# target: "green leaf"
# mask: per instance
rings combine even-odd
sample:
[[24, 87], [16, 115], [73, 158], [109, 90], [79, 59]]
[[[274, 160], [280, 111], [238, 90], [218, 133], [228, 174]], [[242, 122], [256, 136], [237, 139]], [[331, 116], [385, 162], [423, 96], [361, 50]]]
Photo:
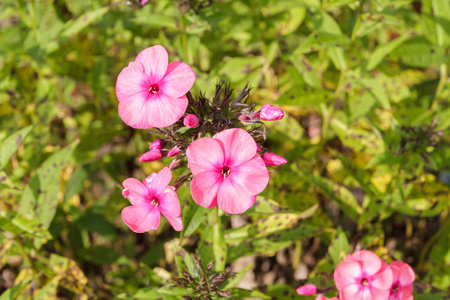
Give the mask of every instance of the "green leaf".
[[88, 174], [86, 170], [83, 168], [81, 168], [76, 170], [68, 181], [65, 186], [64, 197], [64, 202], [66, 202], [70, 200], [73, 196], [78, 194], [82, 191], [84, 183], [84, 181], [88, 178]]
[[26, 288], [28, 284], [33, 278], [26, 278], [18, 284], [6, 290], [6, 291], [1, 294], [0, 299], [1, 300], [13, 300], [17, 299], [17, 298], [22, 291]]
[[368, 71], [373, 70], [378, 64], [382, 62], [385, 56], [386, 56], [393, 51], [407, 40], [410, 36], [410, 32], [407, 32], [402, 35], [394, 40], [384, 44], [380, 44], [370, 56], [367, 62], [366, 69]]
[[348, 44], [352, 41], [346, 36], [341, 34], [341, 35], [320, 32], [316, 32], [310, 34], [307, 38], [293, 53], [295, 55], [299, 55], [305, 53], [315, 52], [321, 49], [329, 48], [334, 47], [340, 47]]
[[38, 169], [26, 187], [22, 196], [18, 212], [19, 215], [30, 215], [38, 219], [44, 224], [44, 228], [47, 229], [52, 221], [58, 204], [58, 194], [60, 187], [60, 176], [63, 169], [68, 166], [71, 158], [71, 155], [78, 143], [76, 142], [69, 146], [53, 153]]
[[350, 252], [349, 242], [348, 241], [346, 235], [340, 227], [338, 227], [338, 229], [333, 241], [329, 244], [328, 252], [330, 256], [333, 261], [335, 266], [337, 266], [340, 262], [345, 260], [345, 258]]
[[305, 86], [301, 87], [297, 87], [292, 88], [278, 99], [276, 103], [280, 105], [310, 106], [317, 106], [321, 103], [327, 102], [335, 98], [333, 92], [329, 91], [322, 88], [313, 88]]
[[12, 156], [16, 151], [31, 130], [33, 129], [34, 125], [30, 125], [12, 134], [2, 141], [0, 147], [0, 170], [4, 169]]
[[40, 289], [36, 295], [34, 295], [33, 299], [39, 300], [54, 299], [56, 295], [57, 289], [61, 278], [60, 276], [56, 276], [51, 280], [42, 288]]

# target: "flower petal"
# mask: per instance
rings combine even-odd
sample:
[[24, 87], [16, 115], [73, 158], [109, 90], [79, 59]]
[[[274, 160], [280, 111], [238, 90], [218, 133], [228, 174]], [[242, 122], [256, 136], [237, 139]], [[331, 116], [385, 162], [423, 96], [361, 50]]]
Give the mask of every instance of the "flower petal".
[[366, 298], [369, 300], [384, 300], [389, 299], [390, 291], [390, 289], [386, 290], [381, 290], [374, 288], [373, 288], [370, 290], [371, 294], [371, 298]]
[[158, 83], [164, 76], [167, 70], [168, 66], [168, 54], [164, 47], [160, 46], [161, 45], [157, 45], [145, 49], [139, 53], [134, 62], [138, 62], [142, 64], [145, 70], [145, 72], [148, 76], [151, 84]]
[[[415, 274], [413, 269], [406, 263], [399, 261], [395, 261], [391, 263], [392, 269], [396, 278], [397, 280], [397, 277], [399, 281], [402, 286], [410, 285], [414, 280], [415, 278]], [[398, 271], [398, 274], [395, 274], [395, 269], [396, 267]]]
[[213, 138], [221, 141], [224, 151], [225, 159], [224, 163], [226, 166], [231, 168], [236, 167], [250, 160], [255, 156], [257, 148], [256, 143], [249, 133], [242, 129], [238, 128], [234, 128], [225, 130], [213, 136]]
[[146, 203], [148, 198], [149, 198], [147, 189], [143, 183], [138, 180], [134, 178], [129, 178], [122, 182], [123, 187], [128, 191], [126, 194], [126, 198], [134, 205], [138, 205]]
[[256, 195], [262, 192], [266, 187], [269, 181], [269, 173], [263, 160], [258, 154], [255, 154], [253, 158], [237, 167], [232, 168], [229, 178], [233, 180], [234, 183], [238, 185], [240, 189], [251, 195]]
[[174, 98], [159, 92], [153, 95], [148, 92], [144, 93], [138, 94], [133, 98], [127, 98], [119, 103], [119, 115], [126, 124], [134, 128], [141, 129], [148, 129], [154, 127], [166, 127], [171, 125], [178, 121], [184, 113], [188, 105], [188, 101], [186, 97]]
[[158, 197], [159, 202], [159, 206], [158, 207], [161, 213], [165, 216], [169, 215], [174, 216], [180, 216], [181, 212], [179, 199], [178, 198], [174, 188], [170, 186], [168, 186]]
[[382, 290], [390, 290], [393, 283], [393, 273], [390, 267], [386, 264], [384, 264], [380, 271], [374, 275], [373, 279], [371, 281], [371, 286], [377, 289]]
[[164, 215], [164, 216], [174, 229], [174, 230], [179, 231], [181, 231], [183, 228], [182, 220], [181, 217], [174, 217], [170, 215]]
[[124, 222], [129, 226], [131, 230], [137, 233], [141, 233], [146, 232], [150, 230], [154, 230], [158, 229], [160, 222], [160, 212], [155, 206], [150, 204], [144, 205], [129, 206], [124, 208], [121, 213], [121, 216]]
[[340, 298], [342, 298], [342, 300], [354, 300], [358, 299], [358, 300], [362, 299], [363, 294], [363, 290], [360, 290], [360, 286], [357, 284], [350, 284], [343, 287], [339, 291]]
[[361, 262], [362, 263], [364, 272], [368, 275], [373, 275], [377, 273], [382, 267], [383, 263], [381, 259], [374, 253], [370, 251], [366, 250], [362, 250], [357, 252], [356, 252], [349, 257], [348, 260], [356, 260]]
[[179, 97], [185, 95], [191, 88], [195, 80], [195, 74], [191, 67], [187, 64], [180, 62], [176, 61], [170, 63], [164, 76], [158, 84], [160, 89], [166, 94], [175, 97]]
[[118, 76], [116, 84], [116, 94], [119, 102], [129, 98], [133, 98], [139, 94], [146, 92], [148, 93], [149, 80], [147, 75], [145, 73], [142, 64], [135, 62], [130, 62], [128, 66], [123, 69]]
[[219, 189], [217, 198], [217, 202], [220, 208], [224, 211], [231, 214], [239, 214], [244, 212], [253, 206], [257, 195], [251, 195], [247, 194], [243, 191], [231, 180], [228, 178], [222, 182]]
[[215, 171], [219, 173], [223, 166], [224, 158], [224, 154], [223, 150], [221, 146], [217, 140], [212, 138], [202, 138], [192, 142], [189, 146], [186, 151], [186, 155], [188, 160], [188, 166], [193, 174], [193, 175], [197, 175], [199, 173], [207, 171]]
[[339, 264], [336, 269], [334, 273], [334, 278], [337, 289], [340, 290], [349, 285], [360, 284], [357, 282], [357, 278], [362, 275], [362, 267], [360, 262], [356, 261], [346, 261]]
[[145, 181], [146, 186], [150, 195], [154, 197], [158, 197], [159, 199], [159, 195], [163, 193], [168, 186], [172, 178], [172, 174], [168, 167], [164, 167], [161, 171], [157, 173], [153, 173], [146, 178]]
[[224, 178], [218, 172], [212, 171], [207, 171], [196, 174], [193, 179], [191, 185], [191, 193], [194, 200], [197, 204], [204, 207], [209, 208], [215, 207], [217, 204], [217, 196], [221, 182]]

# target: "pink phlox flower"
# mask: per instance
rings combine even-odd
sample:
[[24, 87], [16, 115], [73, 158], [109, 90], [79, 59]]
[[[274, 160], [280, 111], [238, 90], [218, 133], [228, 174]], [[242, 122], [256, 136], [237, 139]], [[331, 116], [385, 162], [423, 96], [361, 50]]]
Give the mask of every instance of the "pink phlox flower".
[[267, 152], [262, 156], [262, 158], [267, 166], [277, 166], [288, 163], [286, 162], [288, 161], [284, 158], [280, 156], [273, 153]]
[[121, 71], [117, 79], [116, 88], [116, 92], [119, 103], [119, 115], [126, 124], [134, 128], [147, 129], [154, 127], [166, 127], [175, 123], [184, 113], [188, 105], [188, 100], [184, 95], [189, 91], [195, 80], [195, 75], [191, 67], [184, 63], [175, 61], [168, 64], [168, 53], [162, 46], [158, 45], [145, 49], [139, 53], [134, 62], [130, 62], [128, 66]]
[[146, 178], [143, 182], [133, 178], [126, 179], [123, 183], [124, 188], [122, 195], [128, 199], [132, 205], [124, 208], [121, 214], [123, 221], [129, 226], [131, 230], [137, 233], [141, 233], [158, 229], [160, 222], [160, 214], [163, 215], [176, 231], [181, 231], [183, 227], [181, 217], [180, 203], [175, 190], [173, 186], [168, 186], [172, 178], [170, 170], [167, 167], [162, 169], [159, 173], [153, 173]]
[[188, 166], [194, 176], [191, 185], [191, 193], [196, 203], [207, 208], [211, 208], [217, 205], [224, 211], [231, 214], [236, 214], [244, 212], [253, 205], [257, 194], [261, 193], [267, 185], [269, 180], [269, 173], [263, 160], [257, 152], [257, 147], [253, 138], [243, 129], [234, 128], [225, 130], [215, 135], [211, 138], [202, 138], [195, 141], [188, 147], [186, 154], [188, 162]]
[[189, 128], [194, 128], [198, 126], [199, 121], [197, 116], [193, 114], [189, 114], [184, 117], [183, 122], [184, 125]]
[[317, 287], [313, 284], [308, 284], [301, 286], [296, 290], [299, 295], [313, 295], [317, 293]]
[[391, 269], [393, 273], [393, 283], [391, 288], [390, 295], [388, 300], [413, 300], [413, 282], [415, 278], [415, 274], [413, 269], [407, 264], [403, 262], [399, 261], [395, 261], [390, 264]]
[[139, 161], [144, 162], [148, 162], [155, 161], [161, 159], [163, 155], [161, 151], [156, 149], [153, 149], [143, 154], [139, 159]]
[[[328, 298], [322, 295], [318, 295], [315, 299], [316, 300], [339, 300], [339, 298], [337, 297]], [[357, 300], [359, 299], [355, 299], [353, 300]]]
[[340, 293], [340, 298], [343, 300], [384, 300], [388, 299], [393, 281], [393, 273], [390, 267], [371, 251], [363, 250], [354, 253], [344, 262], [338, 265], [334, 273], [334, 278], [336, 286]]
[[275, 107], [271, 105], [263, 105], [260, 111], [259, 112], [259, 116], [261, 120], [266, 121], [273, 121], [282, 119], [284, 116], [284, 111], [279, 108]]

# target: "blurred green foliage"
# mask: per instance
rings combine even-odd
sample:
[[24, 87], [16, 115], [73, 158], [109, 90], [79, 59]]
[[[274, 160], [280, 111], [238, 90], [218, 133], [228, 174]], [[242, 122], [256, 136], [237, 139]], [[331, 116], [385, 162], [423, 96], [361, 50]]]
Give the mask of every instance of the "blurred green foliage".
[[[331, 272], [347, 253], [360, 248], [372, 250], [387, 260], [404, 260], [416, 270], [415, 299], [448, 299], [450, 283], [450, 147], [450, 85], [448, 71], [450, 60], [450, 3], [445, 0], [281, 0], [152, 0], [142, 8], [138, 1], [3, 0], [0, 4], [0, 224], [1, 299], [49, 299], [57, 296], [63, 299], [178, 299], [183, 296], [200, 297], [203, 288], [212, 288], [215, 297], [292, 299], [299, 284], [292, 274], [305, 261], [311, 281], [322, 287], [333, 284], [321, 274]], [[162, 162], [140, 163], [137, 159], [153, 137], [147, 131], [128, 128], [118, 116], [114, 86], [117, 75], [142, 49], [159, 43], [168, 49], [171, 60], [181, 60], [192, 66], [197, 77], [192, 93], [213, 93], [215, 82], [226, 81], [239, 91], [248, 83], [252, 86], [251, 102], [281, 106], [287, 113], [283, 120], [268, 124], [267, 146], [290, 162], [271, 171], [271, 183], [244, 217], [245, 225], [231, 226], [229, 215], [215, 218], [216, 211], [196, 206], [186, 185], [178, 191], [183, 209], [184, 231], [178, 236], [166, 222], [154, 233], [134, 235], [120, 219], [120, 210], [128, 204], [121, 194], [121, 182], [128, 177], [141, 178], [164, 167]], [[285, 256], [285, 265], [271, 264], [276, 276], [269, 282], [261, 280], [262, 270], [255, 262], [231, 277], [228, 269], [239, 257], [250, 256], [257, 262], [273, 262], [280, 254]], [[258, 285], [251, 291], [236, 287], [247, 271], [253, 272]], [[193, 281], [189, 288], [179, 287], [183, 278]], [[192, 256], [198, 250], [200, 259]]]

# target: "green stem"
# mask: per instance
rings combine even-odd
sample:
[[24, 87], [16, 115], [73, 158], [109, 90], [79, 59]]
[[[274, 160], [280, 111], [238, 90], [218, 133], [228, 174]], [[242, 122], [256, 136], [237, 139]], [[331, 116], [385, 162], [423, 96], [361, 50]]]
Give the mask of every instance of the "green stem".
[[361, 17], [363, 10], [363, 8], [365, 0], [362, 0], [359, 7], [357, 19], [352, 31], [351, 40], [354, 41], [355, 41], [357, 32], [361, 23]]
[[21, 240], [18, 236], [14, 236], [14, 240], [15, 240], [19, 249], [19, 251], [28, 265], [29, 265], [33, 273], [36, 278], [37, 285], [40, 287], [40, 284], [39, 273], [35, 265], [32, 260], [28, 254], [25, 250], [24, 246]]
[[441, 64], [440, 67], [440, 76], [438, 85], [436, 91], [435, 95], [435, 99], [433, 101], [431, 108], [432, 111], [436, 111], [438, 109], [439, 101], [441, 100], [442, 96], [443, 95], [441, 95], [446, 83], [448, 75], [447, 72], [447, 68], [446, 64]]

